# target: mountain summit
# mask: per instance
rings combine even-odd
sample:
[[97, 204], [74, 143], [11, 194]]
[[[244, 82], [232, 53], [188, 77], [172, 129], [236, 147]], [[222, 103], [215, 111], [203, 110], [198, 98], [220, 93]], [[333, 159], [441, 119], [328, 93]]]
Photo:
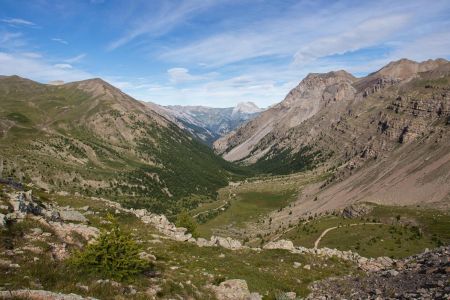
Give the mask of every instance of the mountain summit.
[[251, 114], [258, 113], [262, 111], [262, 109], [258, 107], [255, 103], [251, 102], [240, 102], [233, 108], [232, 115], [234, 115], [240, 113], [247, 114]]

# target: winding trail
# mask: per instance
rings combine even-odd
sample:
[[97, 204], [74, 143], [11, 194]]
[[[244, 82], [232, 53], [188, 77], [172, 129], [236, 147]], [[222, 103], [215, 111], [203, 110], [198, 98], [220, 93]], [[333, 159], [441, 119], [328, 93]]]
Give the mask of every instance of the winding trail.
[[381, 225], [384, 223], [378, 223], [374, 222], [372, 223], [355, 223], [347, 225], [337, 226], [328, 228], [322, 232], [322, 233], [319, 237], [315, 242], [314, 245], [314, 249], [317, 249], [322, 238], [329, 232], [335, 229], [344, 227], [349, 226], [366, 225]]
[[224, 201], [226, 202], [220, 206], [216, 208], [211, 209], [201, 212], [198, 213], [193, 216], [194, 218], [199, 216], [200, 215], [211, 212], [211, 211], [215, 211], [220, 209], [227, 205], [228, 203], [228, 201]]

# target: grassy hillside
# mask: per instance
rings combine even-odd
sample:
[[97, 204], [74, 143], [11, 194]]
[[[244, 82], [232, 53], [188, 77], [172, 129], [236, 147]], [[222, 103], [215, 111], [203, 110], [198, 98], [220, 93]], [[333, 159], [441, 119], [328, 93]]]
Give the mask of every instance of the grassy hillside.
[[169, 121], [102, 80], [96, 79], [59, 86], [44, 85], [15, 76], [0, 78], [0, 155], [1, 177], [9, 177], [29, 181], [45, 189], [80, 193], [93, 196], [106, 196], [134, 207], [146, 207], [158, 212], [175, 213], [184, 208], [193, 208], [206, 199], [214, 197], [217, 189], [228, 184], [228, 179], [243, 175], [244, 171], [218, 157], [206, 146], [194, 139]]

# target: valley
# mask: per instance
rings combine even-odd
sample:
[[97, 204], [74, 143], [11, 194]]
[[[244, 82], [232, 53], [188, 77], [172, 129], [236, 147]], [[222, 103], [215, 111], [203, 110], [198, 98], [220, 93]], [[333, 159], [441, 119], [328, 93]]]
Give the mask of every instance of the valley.
[[[442, 58], [419, 63], [407, 60], [396, 61], [365, 77], [357, 78], [343, 70], [309, 75], [279, 103], [263, 111], [249, 104], [247, 109], [216, 109], [201, 107], [166, 107], [138, 101], [100, 78], [56, 85], [43, 84], [16, 76], [0, 76], [0, 273], [0, 297], [42, 299], [82, 299], [89, 297], [100, 299], [294, 299], [312, 299], [326, 293], [345, 278], [351, 278], [341, 297], [358, 288], [370, 299], [391, 297], [391, 291], [380, 283], [372, 291], [359, 288], [359, 279], [380, 282], [391, 275], [396, 292], [418, 293], [418, 297], [444, 299], [450, 292], [442, 281], [447, 282], [450, 235], [450, 63]], [[412, 265], [415, 260], [422, 262], [416, 268]], [[230, 120], [233, 111], [240, 116]], [[424, 263], [428, 258], [434, 266]], [[422, 274], [430, 275], [422, 281]]]

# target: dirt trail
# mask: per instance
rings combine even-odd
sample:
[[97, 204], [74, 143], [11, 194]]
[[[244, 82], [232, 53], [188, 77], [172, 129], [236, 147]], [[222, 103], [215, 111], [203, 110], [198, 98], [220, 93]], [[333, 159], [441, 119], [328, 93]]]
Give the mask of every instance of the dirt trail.
[[[341, 227], [345, 227], [345, 225], [343, 226], [337, 226], [328, 228], [322, 232], [322, 233], [319, 237], [315, 242], [314, 245], [314, 249], [317, 249], [321, 240], [328, 232]], [[384, 223], [378, 223], [374, 222], [376, 223], [359, 223], [349, 224], [348, 226], [366, 225], [381, 225]]]

